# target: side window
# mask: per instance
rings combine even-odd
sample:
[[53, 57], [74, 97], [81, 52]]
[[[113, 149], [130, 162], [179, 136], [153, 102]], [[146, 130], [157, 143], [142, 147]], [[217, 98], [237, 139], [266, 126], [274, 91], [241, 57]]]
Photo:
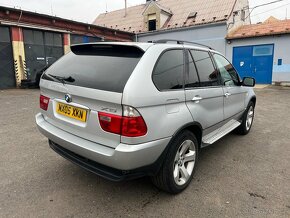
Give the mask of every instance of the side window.
[[159, 90], [170, 90], [179, 89], [183, 88], [183, 71], [184, 67], [183, 54], [183, 50], [170, 50], [163, 53], [154, 69], [152, 77], [154, 83]]
[[191, 88], [198, 87], [200, 86], [199, 79], [196, 68], [194, 61], [189, 51], [187, 51], [188, 57], [188, 69], [189, 67], [188, 72], [189, 70], [188, 74], [188, 78], [186, 79], [185, 88]]
[[217, 67], [220, 72], [222, 83], [222, 84], [230, 86], [238, 85], [239, 83], [239, 77], [232, 65], [231, 63], [222, 56], [218, 54], [213, 54], [213, 56], [217, 65]]
[[200, 81], [200, 86], [204, 87], [211, 86], [215, 86], [219, 85], [218, 76], [218, 72], [214, 67], [211, 59], [208, 52], [204, 51], [191, 50], [191, 53], [197, 68], [198, 73]]

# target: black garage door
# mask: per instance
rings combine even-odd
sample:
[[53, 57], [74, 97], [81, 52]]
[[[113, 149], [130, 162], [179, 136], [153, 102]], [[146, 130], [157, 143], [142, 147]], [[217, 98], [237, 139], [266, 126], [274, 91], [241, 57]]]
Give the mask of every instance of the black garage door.
[[13, 64], [13, 55], [11, 41], [9, 28], [7, 27], [0, 27], [0, 89], [11, 88], [16, 86], [15, 75]]
[[62, 34], [60, 33], [49, 32], [29, 29], [23, 29], [24, 39], [24, 45], [26, 62], [27, 78], [28, 79], [34, 80], [36, 76], [36, 73], [40, 71], [45, 67], [52, 64], [64, 54], [63, 47], [62, 38]]

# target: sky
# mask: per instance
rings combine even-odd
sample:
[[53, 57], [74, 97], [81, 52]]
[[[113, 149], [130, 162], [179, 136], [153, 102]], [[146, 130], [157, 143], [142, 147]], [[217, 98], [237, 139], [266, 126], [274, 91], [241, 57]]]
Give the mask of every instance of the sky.
[[[0, 0], [0, 5], [3, 6], [14, 7], [35, 12], [52, 15], [77, 21], [88, 23], [92, 23], [98, 14], [119, 9], [124, 8], [124, 0], [57, 0]], [[283, 1], [273, 4], [267, 6], [259, 7], [253, 10], [251, 17], [252, 23], [262, 22], [270, 16], [274, 16], [279, 19], [290, 18], [290, 0], [281, 0]], [[249, 0], [250, 8], [266, 3], [276, 1], [274, 0]], [[138, 5], [146, 2], [146, 0], [127, 0], [128, 6]]]

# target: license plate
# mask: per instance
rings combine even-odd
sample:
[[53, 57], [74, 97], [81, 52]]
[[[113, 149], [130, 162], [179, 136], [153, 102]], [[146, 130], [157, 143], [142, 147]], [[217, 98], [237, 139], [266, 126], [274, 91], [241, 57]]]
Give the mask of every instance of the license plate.
[[56, 112], [58, 113], [67, 117], [68, 117], [84, 122], [86, 122], [87, 112], [87, 110], [76, 107], [69, 105], [57, 102]]

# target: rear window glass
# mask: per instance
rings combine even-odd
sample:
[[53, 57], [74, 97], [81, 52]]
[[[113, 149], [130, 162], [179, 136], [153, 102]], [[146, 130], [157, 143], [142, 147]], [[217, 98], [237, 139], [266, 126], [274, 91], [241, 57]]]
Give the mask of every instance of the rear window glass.
[[49, 68], [43, 76], [42, 78], [45, 79], [72, 85], [96, 89], [114, 92], [122, 92], [129, 78], [142, 56], [144, 52], [137, 47], [118, 45], [98, 45], [89, 44], [85, 45], [80, 45], [72, 47], [72, 52], [71, 52], [63, 57]]
[[184, 67], [183, 54], [183, 50], [169, 50], [164, 53], [160, 58], [154, 70], [152, 77], [154, 83], [158, 89], [162, 91], [165, 90], [174, 90], [183, 88], [183, 71]]

